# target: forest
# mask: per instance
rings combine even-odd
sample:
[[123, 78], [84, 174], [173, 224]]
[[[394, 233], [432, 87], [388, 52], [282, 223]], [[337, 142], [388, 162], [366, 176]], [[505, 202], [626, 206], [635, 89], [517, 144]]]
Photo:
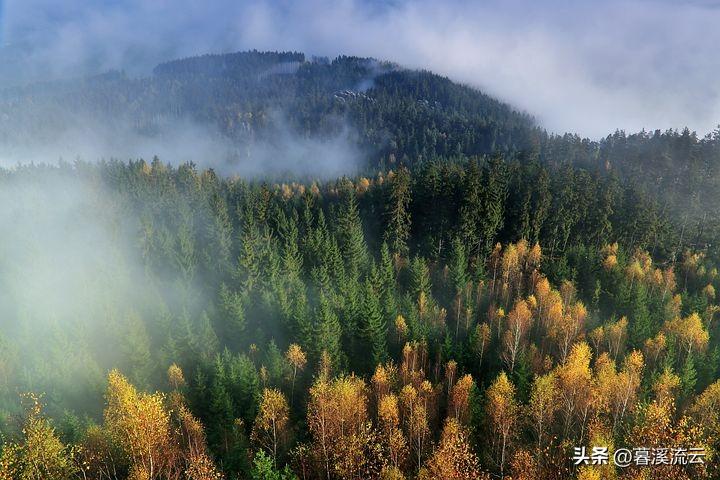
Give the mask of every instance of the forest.
[[[82, 81], [0, 91], [0, 103], [18, 113], [0, 119], [2, 142], [29, 142], [28, 123], [49, 135], [63, 122], [36, 123], [37, 104], [132, 119], [144, 128], [164, 115], [191, 115], [220, 127], [220, 133], [238, 143], [274, 135], [261, 114], [281, 104], [295, 133], [324, 136], [340, 114], [354, 127], [366, 163], [345, 176], [317, 178], [299, 175], [247, 178], [164, 158], [59, 162], [0, 168], [0, 222], [14, 225], [0, 240], [0, 480], [104, 480], [517, 479], [720, 479], [720, 345], [718, 273], [720, 130], [700, 138], [690, 131], [616, 132], [598, 141], [546, 133], [530, 117], [471, 88], [439, 76], [369, 59], [306, 59], [302, 53], [248, 53], [199, 57], [161, 64], [148, 79], [129, 79], [120, 72]], [[704, 461], [652, 465], [574, 464], [576, 447], [618, 449], [703, 449]]]

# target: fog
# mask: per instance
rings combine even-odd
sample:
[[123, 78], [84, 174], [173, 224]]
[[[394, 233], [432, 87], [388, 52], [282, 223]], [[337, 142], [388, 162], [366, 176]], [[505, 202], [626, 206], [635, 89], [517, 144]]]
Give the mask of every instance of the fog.
[[132, 73], [148, 72], [157, 62], [180, 56], [255, 48], [293, 50], [322, 55], [352, 54], [390, 60], [406, 66], [426, 68], [480, 88], [536, 116], [546, 128], [556, 132], [571, 131], [597, 138], [619, 129], [691, 128], [705, 134], [720, 123], [720, 60], [715, 51], [720, 41], [720, 6], [715, 2], [696, 0], [566, 1], [534, 2], [523, 0], [474, 2], [463, 0], [440, 2], [428, 0], [364, 1], [359, 0], [286, 2], [278, 0], [241, 1], [213, 0], [206, 2], [121, 0], [110, 2], [75, 0], [59, 3], [46, 0], [8, 0], [2, 14], [2, 84], [103, 71], [109, 68], [120, 68]]
[[[211, 168], [223, 175], [237, 175], [250, 179], [288, 177], [304, 179], [325, 179], [353, 173], [361, 167], [363, 156], [353, 130], [343, 119], [337, 119], [337, 133], [317, 137], [302, 135], [291, 129], [282, 111], [272, 111], [269, 116], [273, 134], [263, 133], [262, 138], [243, 141], [232, 141], [211, 124], [204, 124], [187, 117], [167, 117], [153, 123], [151, 127], [138, 128], [131, 118], [116, 118], [106, 123], [92, 115], [75, 112], [61, 113], [59, 125], [51, 129], [52, 134], [38, 138], [31, 134], [24, 136], [19, 128], [10, 140], [0, 141], [0, 167], [10, 168], [25, 164], [53, 164], [59, 160], [92, 162], [102, 159], [143, 159], [150, 161], [155, 156], [165, 163], [176, 165], [191, 162], [201, 168]], [[43, 115], [42, 110], [30, 116], [36, 118]]]
[[99, 183], [57, 170], [19, 170], [11, 177], [0, 178], [0, 348], [3, 360], [2, 368], [18, 383], [6, 384], [0, 381], [0, 393], [14, 399], [21, 388], [32, 389], [45, 394], [50, 402], [64, 398], [76, 406], [89, 403], [88, 395], [99, 397], [97, 389], [109, 365], [122, 365], [117, 354], [123, 349], [130, 329], [142, 324], [126, 323], [130, 310], [141, 306], [145, 297], [153, 288], [143, 280], [140, 260], [133, 251], [132, 234], [138, 230], [129, 217], [123, 215]]

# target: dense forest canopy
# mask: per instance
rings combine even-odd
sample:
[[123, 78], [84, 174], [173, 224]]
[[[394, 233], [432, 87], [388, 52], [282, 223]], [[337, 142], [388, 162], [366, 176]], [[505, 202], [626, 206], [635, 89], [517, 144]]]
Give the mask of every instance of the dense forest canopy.
[[[720, 446], [720, 340], [717, 321], [717, 254], [720, 131], [701, 137], [688, 131], [614, 133], [599, 141], [546, 133], [532, 118], [482, 93], [429, 72], [411, 71], [390, 63], [352, 57], [307, 59], [302, 53], [243, 53], [189, 58], [159, 65], [149, 78], [130, 78], [120, 72], [81, 80], [39, 84], [0, 91], [0, 143], [11, 152], [95, 123], [143, 138], [162, 137], [183, 118], [234, 148], [234, 158], [211, 158], [202, 166], [172, 158], [60, 162], [53, 165], [20, 165], [0, 170], [0, 298], [0, 479], [253, 479], [552, 478], [718, 478], [716, 455]], [[258, 152], [247, 145], [272, 144], [281, 136], [326, 142], [345, 130], [343, 145], [359, 154], [345, 175], [287, 169], [260, 175], [231, 175]], [[616, 469], [611, 465], [572, 465], [573, 446], [704, 448], [706, 464]]]

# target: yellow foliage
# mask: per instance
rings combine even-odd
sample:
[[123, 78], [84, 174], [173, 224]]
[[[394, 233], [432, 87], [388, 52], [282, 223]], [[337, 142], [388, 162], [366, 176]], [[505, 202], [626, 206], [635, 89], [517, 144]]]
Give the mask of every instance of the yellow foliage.
[[183, 373], [181, 369], [177, 364], [173, 363], [168, 369], [167, 373], [168, 377], [168, 381], [171, 387], [176, 390], [181, 388], [185, 386], [186, 382]]
[[709, 301], [713, 301], [715, 298], [715, 289], [713, 285], [712, 284], [708, 284], [703, 290], [703, 294], [706, 296]]
[[452, 418], [446, 422], [438, 445], [426, 465], [429, 478], [453, 480], [477, 480], [481, 478], [485, 478], [480, 469], [478, 458], [470, 447], [466, 433], [459, 422]]
[[611, 270], [617, 266], [618, 261], [616, 255], [613, 254], [609, 254], [603, 261], [603, 267], [607, 270]]
[[139, 475], [147, 473], [153, 479], [158, 473], [168, 469], [173, 465], [177, 453], [170, 434], [170, 416], [164, 407], [164, 396], [158, 393], [154, 394], [138, 393], [132, 385], [116, 370], [112, 370], [108, 377], [108, 387], [106, 396], [107, 406], [104, 413], [105, 425], [112, 437], [129, 457]]
[[679, 376], [675, 375], [670, 368], [666, 367], [653, 385], [652, 388], [656, 401], [660, 403], [672, 402], [674, 399], [674, 392], [680, 387], [680, 380]]
[[474, 384], [471, 374], [466, 374], [457, 381], [452, 390], [450, 406], [452, 413], [457, 420], [465, 424], [469, 416], [469, 405], [470, 397]]
[[276, 389], [269, 389], [267, 388], [263, 390], [259, 411], [256, 417], [251, 436], [251, 439], [265, 449], [276, 459], [279, 451], [287, 439], [287, 426], [289, 419], [289, 407], [286, 399], [282, 392]]
[[385, 467], [381, 473], [380, 480], [407, 480], [400, 469], [394, 466], [389, 467]]
[[9, 443], [2, 445], [2, 453], [0, 457], [0, 480], [33, 480], [40, 479], [69, 480], [77, 472], [73, 461], [74, 451], [63, 444], [46, 418], [41, 415], [41, 408], [39, 398], [33, 395], [28, 395], [24, 397], [31, 402], [26, 411], [26, 418], [22, 429], [23, 439], [18, 443]]
[[709, 339], [709, 334], [704, 326], [701, 318], [697, 313], [693, 313], [684, 318], [677, 317], [672, 320], [666, 322], [663, 329], [667, 334], [671, 335], [677, 339], [680, 345], [685, 351], [688, 356], [694, 351], [704, 351], [707, 346]]
[[292, 343], [288, 348], [286, 354], [286, 358], [292, 367], [297, 370], [302, 370], [305, 366], [307, 362], [306, 356], [305, 354], [299, 345]]
[[398, 335], [398, 340], [402, 340], [407, 336], [408, 332], [408, 327], [405, 319], [402, 315], [398, 315], [395, 320], [395, 329]]

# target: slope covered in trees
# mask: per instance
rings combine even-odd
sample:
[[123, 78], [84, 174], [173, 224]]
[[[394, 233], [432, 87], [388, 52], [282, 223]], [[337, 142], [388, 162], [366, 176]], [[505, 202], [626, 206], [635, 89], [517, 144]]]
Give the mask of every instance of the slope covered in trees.
[[[430, 163], [413, 171], [405, 169], [319, 183], [272, 184], [217, 177], [214, 172], [141, 161], [20, 168], [2, 173], [3, 189], [19, 188], [14, 215], [43, 221], [36, 213], [46, 209], [41, 190], [84, 232], [83, 218], [103, 218], [112, 233], [107, 239], [96, 232], [70, 237], [80, 250], [67, 252], [71, 264], [99, 249], [111, 271], [96, 270], [70, 304], [30, 305], [20, 284], [33, 284], [44, 267], [42, 255], [26, 266], [3, 256], [4, 305], [0, 357], [2, 369], [3, 444], [0, 470], [6, 478], [420, 478], [478, 478], [495, 473], [521, 478], [599, 478], [608, 467], [571, 467], [572, 446], [703, 446], [711, 456], [718, 444], [716, 420], [718, 347], [715, 296], [717, 269], [704, 252], [676, 251], [679, 233], [643, 195], [616, 180], [567, 165], [557, 167], [527, 164], [497, 156], [478, 160]], [[713, 462], [706, 467], [674, 465], [657, 471], [661, 478], [714, 478]], [[19, 253], [40, 255], [44, 240], [30, 235]], [[84, 193], [70, 204], [52, 186], [58, 182]], [[641, 473], [633, 468], [615, 472], [623, 479]], [[68, 268], [62, 281], [73, 282], [75, 273]], [[35, 392], [43, 396], [19, 397], [18, 392]]]
[[354, 141], [367, 155], [367, 164], [396, 160], [408, 163], [439, 155], [482, 154], [498, 149], [508, 150], [526, 143], [535, 126], [529, 117], [490, 97], [432, 73], [404, 70], [393, 64], [358, 57], [318, 58], [308, 59], [301, 53], [270, 53], [247, 52], [227, 55], [209, 55], [170, 62], [157, 66], [153, 75], [145, 78], [131, 78], [118, 71], [91, 78], [10, 88], [0, 91], [0, 108], [5, 113], [0, 119], [1, 143], [22, 145], [67, 134], [75, 129], [86, 130], [95, 123], [130, 130], [150, 138], [180, 119], [191, 121], [241, 146], [264, 139], [273, 142], [286, 125], [301, 136], [329, 137], [348, 123], [355, 133]]
[[[326, 176], [344, 172], [361, 173], [449, 161], [498, 152], [527, 164], [570, 165], [622, 180], [658, 204], [660, 212], [679, 227], [678, 252], [685, 246], [716, 251], [720, 219], [716, 208], [720, 162], [720, 136], [715, 130], [702, 137], [691, 131], [617, 132], [597, 141], [570, 134], [547, 134], [532, 118], [478, 91], [429, 72], [404, 69], [391, 63], [356, 57], [308, 58], [300, 52], [248, 52], [222, 55], [208, 55], [168, 62], [158, 66], [150, 77], [132, 78], [119, 71], [89, 78], [0, 89], [0, 143], [16, 162], [30, 154], [32, 161], [56, 161], [59, 148], [72, 159], [78, 154], [97, 156], [137, 156], [142, 148], [125, 150], [126, 144], [146, 145], [145, 152], [179, 141], [180, 134], [193, 138], [195, 143], [182, 140], [180, 150], [168, 150], [185, 161], [185, 151], [193, 152], [205, 166], [216, 166], [218, 171], [231, 172], [255, 161], [268, 163], [268, 156], [287, 156], [288, 160], [275, 160], [297, 176], [303, 174], [291, 167], [302, 139], [322, 141], [341, 140], [334, 151], [306, 151], [305, 167], [324, 162], [312, 161], [312, 156], [331, 154], [347, 164], [327, 171]], [[106, 149], [83, 149], [78, 143], [110, 142]], [[49, 148], [36, 153], [38, 143]], [[321, 166], [312, 175], [323, 175]]]
[[[133, 79], [119, 72], [88, 79], [19, 87], [0, 91], [0, 145], [34, 144], [90, 122], [152, 138], [179, 118], [204, 126], [239, 149], [286, 135], [327, 140], [344, 128], [364, 157], [360, 170], [346, 177], [297, 175], [245, 178], [226, 175], [173, 158], [23, 166], [0, 170], [0, 224], [7, 225], [0, 241], [0, 479], [333, 479], [474, 478], [557, 479], [717, 478], [720, 393], [717, 254], [720, 146], [717, 132], [702, 138], [688, 131], [612, 135], [598, 141], [546, 134], [531, 118], [484, 94], [428, 72], [410, 71], [389, 63], [351, 57], [307, 59], [302, 53], [246, 53], [189, 58], [159, 65], [150, 77]], [[572, 464], [573, 447], [704, 447], [707, 465], [669, 465], [654, 469]]]

